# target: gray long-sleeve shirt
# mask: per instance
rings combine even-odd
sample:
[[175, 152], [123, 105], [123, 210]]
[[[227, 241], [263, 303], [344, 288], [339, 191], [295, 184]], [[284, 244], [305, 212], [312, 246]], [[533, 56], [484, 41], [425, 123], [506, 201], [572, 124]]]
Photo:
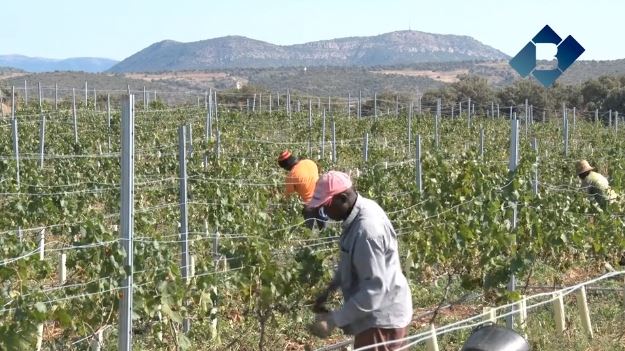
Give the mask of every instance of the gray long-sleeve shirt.
[[332, 313], [333, 321], [346, 332], [356, 335], [370, 328], [403, 328], [410, 323], [412, 316], [412, 301], [408, 283], [401, 270], [396, 234], [390, 221], [382, 209], [376, 202], [359, 195], [350, 215], [343, 223], [343, 229], [340, 241], [341, 256], [333, 284], [342, 289], [344, 300], [343, 306]]

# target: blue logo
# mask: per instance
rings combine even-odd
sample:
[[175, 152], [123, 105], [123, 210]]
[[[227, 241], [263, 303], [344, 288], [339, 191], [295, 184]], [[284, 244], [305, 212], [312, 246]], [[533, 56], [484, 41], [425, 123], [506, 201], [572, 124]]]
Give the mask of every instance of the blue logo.
[[[566, 39], [562, 40], [547, 24], [521, 51], [508, 62], [523, 78], [531, 74], [541, 83], [546, 87], [551, 86], [555, 81], [585, 50], [570, 34]], [[553, 44], [557, 46], [557, 53], [555, 57], [557, 61], [557, 68], [544, 70], [536, 69], [536, 48], [535, 44]]]

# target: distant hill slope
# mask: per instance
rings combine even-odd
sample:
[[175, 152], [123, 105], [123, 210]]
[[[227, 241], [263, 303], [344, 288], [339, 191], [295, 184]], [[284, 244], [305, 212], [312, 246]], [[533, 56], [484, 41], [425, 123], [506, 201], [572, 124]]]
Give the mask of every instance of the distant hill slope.
[[557, 81], [567, 84], [575, 84], [583, 82], [590, 79], [595, 79], [600, 76], [613, 75], [625, 75], [625, 59], [617, 59], [619, 60], [589, 61], [577, 61], [568, 69], [564, 73]]
[[92, 58], [86, 57], [62, 59], [55, 59], [32, 57], [17, 55], [0, 55], [0, 66], [3, 66], [15, 68], [30, 72], [43, 72], [66, 71], [81, 71], [93, 73], [102, 72], [108, 70], [119, 61], [103, 58]]
[[[193, 70], [163, 73], [90, 74], [80, 72], [26, 73], [11, 69], [3, 73], [0, 67], [0, 88], [9, 89], [14, 84], [18, 89], [23, 87], [25, 79], [35, 95], [37, 83], [41, 82], [44, 87], [52, 87], [57, 83], [60, 88], [74, 88], [81, 93], [87, 80], [89, 89], [124, 91], [128, 85], [140, 95], [144, 85], [150, 91], [158, 90], [161, 97], [168, 96], [172, 97], [186, 95], [177, 93], [195, 91], [201, 94], [208, 88], [223, 90], [235, 89], [237, 83], [243, 86], [250, 85], [266, 91], [285, 91], [300, 92], [317, 96], [356, 96], [361, 90], [364, 96], [384, 92], [419, 94], [431, 89], [457, 81], [459, 75], [468, 74], [485, 77], [494, 86], [506, 86], [522, 78], [510, 67], [506, 60], [488, 61], [421, 63], [408, 65], [365, 67], [310, 67], [305, 70], [301, 67], [231, 69], [224, 70]], [[610, 61], [581, 61], [573, 64], [558, 81], [563, 84], [575, 84], [604, 75], [625, 75], [625, 59]], [[50, 90], [45, 93], [50, 97]]]
[[415, 31], [398, 31], [370, 37], [353, 37], [328, 40], [285, 46], [281, 46], [240, 36], [230, 36], [188, 43], [167, 40], [156, 43], [125, 59], [111, 68], [109, 72], [147, 72], [215, 69], [287, 67], [300, 66], [381, 66], [427, 62], [508, 59], [507, 55], [468, 36], [434, 34]]

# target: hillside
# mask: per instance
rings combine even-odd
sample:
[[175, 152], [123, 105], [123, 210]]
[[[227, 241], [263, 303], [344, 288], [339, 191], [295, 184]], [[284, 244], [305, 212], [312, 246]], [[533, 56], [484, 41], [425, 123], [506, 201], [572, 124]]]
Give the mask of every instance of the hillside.
[[230, 36], [188, 43], [167, 40], [156, 43], [127, 58], [111, 68], [109, 72], [148, 72], [217, 69], [285, 67], [304, 66], [363, 66], [367, 67], [432, 62], [478, 60], [496, 60], [508, 58], [505, 54], [470, 37], [466, 36], [433, 34], [416, 31], [398, 31], [370, 37], [354, 37], [334, 39], [287, 46], [282, 46], [239, 36]]
[[[150, 90], [178, 92], [196, 91], [200, 92], [210, 88], [221, 90], [234, 89], [238, 82], [241, 86], [250, 85], [268, 91], [283, 91], [288, 88], [292, 91], [321, 96], [327, 95], [344, 96], [350, 93], [354, 95], [361, 91], [365, 94], [388, 91], [404, 93], [419, 93], [457, 81], [460, 75], [469, 74], [484, 77], [494, 86], [506, 86], [521, 78], [513, 71], [505, 60], [491, 61], [421, 63], [409, 65], [362, 67], [310, 67], [306, 69], [299, 67], [214, 70], [194, 70], [170, 72], [112, 74], [91, 74], [80, 72], [29, 73], [13, 69], [0, 70], [0, 85], [6, 87], [14, 86], [23, 87], [25, 79], [34, 90], [38, 81], [45, 86], [74, 87], [79, 90], [84, 89], [84, 82], [88, 80], [89, 88], [101, 90], [125, 90], [128, 84], [134, 89], [140, 90], [145, 86]], [[625, 75], [625, 59], [612, 61], [582, 61], [574, 63], [558, 81], [564, 84], [575, 84], [604, 75]]]

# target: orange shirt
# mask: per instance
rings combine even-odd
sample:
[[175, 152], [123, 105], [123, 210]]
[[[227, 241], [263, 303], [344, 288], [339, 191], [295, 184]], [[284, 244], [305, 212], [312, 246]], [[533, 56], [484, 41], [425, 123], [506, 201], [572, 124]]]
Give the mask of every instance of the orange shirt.
[[318, 167], [314, 161], [307, 159], [301, 159], [291, 170], [286, 177], [285, 192], [287, 196], [295, 192], [298, 193], [304, 203], [308, 203], [312, 199], [316, 183], [319, 177], [318, 172]]

